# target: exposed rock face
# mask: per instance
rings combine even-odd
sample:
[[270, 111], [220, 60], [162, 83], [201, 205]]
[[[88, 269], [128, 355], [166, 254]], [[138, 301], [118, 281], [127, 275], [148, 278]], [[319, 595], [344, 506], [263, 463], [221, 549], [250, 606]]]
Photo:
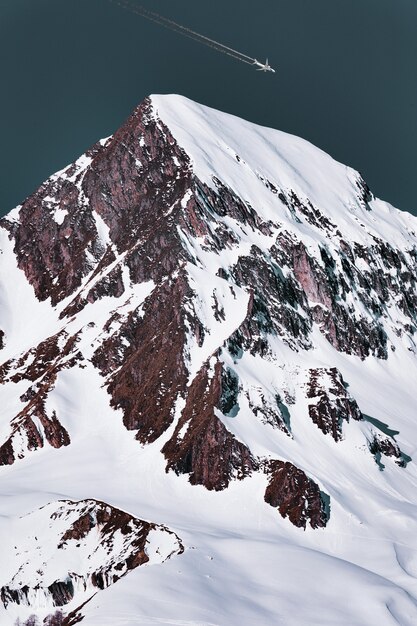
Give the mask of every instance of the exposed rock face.
[[47, 412], [46, 403], [48, 395], [54, 387], [58, 374], [61, 370], [73, 367], [81, 358], [81, 354], [77, 349], [77, 335], [69, 337], [66, 332], [62, 331], [48, 338], [16, 360], [10, 360], [2, 365], [0, 374], [2, 383], [18, 383], [26, 380], [33, 383], [19, 399], [27, 404], [11, 421], [11, 433], [9, 437], [0, 447], [0, 465], [12, 464], [16, 458], [24, 456], [26, 450], [30, 451], [44, 446], [45, 440], [54, 448], [70, 445], [70, 437], [66, 429], [60, 422], [55, 410]]
[[172, 438], [165, 445], [162, 450], [167, 460], [167, 470], [172, 469], [178, 473], [188, 473], [191, 484], [203, 484], [207, 489], [221, 490], [226, 488], [232, 478], [242, 479], [257, 468], [257, 463], [247, 447], [233, 436], [215, 413], [215, 407], [221, 406], [222, 392], [222, 363], [216, 362], [214, 366], [204, 365], [189, 388], [186, 404]]
[[56, 375], [58, 371], [64, 367], [72, 367], [75, 363], [77, 359], [81, 358], [81, 353], [77, 352], [76, 347], [78, 339], [77, 335], [70, 336], [65, 331], [61, 331], [43, 341], [37, 346], [32, 348], [16, 359], [11, 359], [7, 361], [1, 366], [0, 373], [0, 383], [4, 384], [8, 382], [18, 383], [22, 380], [27, 380], [33, 382], [48, 379], [52, 379]]
[[[236, 284], [252, 289], [252, 299], [247, 321], [231, 340], [236, 350], [244, 348], [264, 354], [268, 344], [264, 337], [268, 334], [278, 334], [295, 349], [311, 347], [310, 336], [313, 324], [317, 324], [330, 343], [338, 350], [364, 358], [371, 355], [387, 359], [387, 335], [384, 325], [387, 298], [397, 298], [401, 293], [401, 283], [404, 277], [407, 283], [406, 295], [401, 297], [401, 307], [416, 319], [415, 283], [412, 273], [417, 268], [413, 254], [407, 258], [386, 243], [375, 245], [368, 249], [356, 243], [354, 249], [342, 239], [341, 233], [330, 227], [323, 215], [323, 222], [314, 222], [315, 226], [340, 238], [340, 247], [334, 251], [321, 245], [318, 258], [299, 240], [291, 233], [281, 232], [266, 256], [256, 245], [251, 248], [250, 255], [241, 257], [236, 265], [231, 267], [225, 278], [231, 277]], [[231, 216], [241, 221], [245, 226], [267, 232], [275, 225], [266, 224], [252, 218], [250, 213], [237, 210], [239, 203], [230, 191], [219, 185], [217, 194], [198, 188], [197, 202], [210, 207], [212, 213]], [[236, 242], [236, 234], [224, 227], [216, 226], [216, 238], [211, 237], [210, 248], [219, 250]], [[358, 312], [355, 301], [364, 305], [362, 312]], [[382, 262], [389, 271], [388, 276], [380, 267]], [[209, 223], [212, 218], [206, 207], [206, 218]], [[289, 199], [282, 196], [284, 203], [292, 207]], [[365, 261], [366, 269], [357, 270]]]
[[[168, 129], [153, 116], [150, 102], [147, 98], [134, 112], [119, 131], [108, 141], [97, 144], [74, 164], [65, 170], [65, 176], [53, 176], [21, 206], [19, 223], [2, 222], [10, 230], [15, 242], [15, 255], [40, 300], [50, 297], [53, 305], [72, 294], [87, 274], [92, 274], [86, 286], [94, 279], [94, 268], [102, 271], [114, 261], [114, 255], [123, 253], [133, 281], [138, 283], [152, 279], [157, 281], [177, 267], [178, 255], [186, 257], [175, 228], [167, 229], [167, 223], [175, 224], [182, 200], [190, 184], [190, 172], [188, 158], [173, 139]], [[120, 293], [122, 289], [120, 278], [113, 276], [111, 280], [103, 279], [85, 297], [91, 301], [105, 294]], [[107, 235], [103, 240], [103, 231], [108, 231]]]
[[311, 322], [299, 312], [299, 308], [308, 304], [306, 298], [291, 275], [286, 277], [272, 258], [267, 259], [258, 248], [252, 247], [250, 256], [241, 258], [235, 267], [231, 268], [231, 274], [237, 285], [251, 288], [251, 298], [246, 319], [242, 325], [230, 339], [229, 347], [235, 355], [242, 350], [250, 350], [253, 354], [258, 353], [264, 357], [268, 352], [268, 334], [283, 336], [288, 344], [296, 350], [300, 347], [308, 349], [312, 346], [308, 337], [311, 330]]
[[[375, 310], [382, 314], [383, 296], [371, 301], [358, 285], [356, 269], [351, 269], [349, 262], [342, 251], [337, 251], [337, 257], [324, 247], [320, 248], [320, 260], [313, 257], [302, 242], [291, 242], [285, 235], [281, 238], [280, 245], [286, 252], [287, 264], [293, 267], [294, 275], [301, 287], [309, 304], [307, 308], [310, 319], [315, 322], [331, 344], [338, 350], [364, 358], [370, 354], [383, 358], [387, 358], [386, 334], [380, 321], [375, 321]], [[367, 299], [367, 307], [370, 313], [366, 315], [356, 313], [355, 308], [348, 305], [352, 295], [363, 301]]]
[[157, 282], [165, 275], [170, 274], [177, 268], [179, 258], [187, 258], [176, 229], [172, 227], [178, 219], [184, 197], [190, 186], [191, 172], [188, 158], [173, 138], [168, 128], [153, 115], [151, 103], [147, 98], [114, 136], [108, 149], [97, 158], [87, 172], [83, 184], [83, 189], [91, 204], [108, 226], [110, 239], [120, 253], [127, 250], [126, 261], [133, 281], [139, 283], [151, 279]]
[[94, 355], [94, 362], [108, 378], [108, 390], [111, 395], [112, 406], [123, 409], [125, 426], [130, 430], [137, 430], [137, 439], [143, 443], [154, 441], [166, 430], [172, 421], [177, 396], [184, 394], [187, 377], [187, 373], [184, 361], [185, 323], [184, 301], [190, 290], [183, 276], [179, 276], [176, 280], [164, 282], [154, 290], [143, 306], [143, 310], [132, 311], [116, 332], [106, 339]]
[[335, 368], [318, 368], [309, 370], [309, 379], [307, 389], [307, 397], [315, 402], [309, 402], [308, 408], [309, 414], [314, 423], [322, 430], [324, 434], [330, 433], [337, 442], [342, 438], [342, 427], [344, 419], [347, 423], [351, 419], [358, 420], [362, 420], [362, 414], [356, 402], [352, 397], [347, 390], [340, 372]]
[[[42, 596], [45, 606], [64, 606], [77, 597], [78, 593], [89, 592], [92, 596], [99, 589], [104, 589], [133, 569], [141, 565], [162, 562], [174, 555], [182, 553], [183, 547], [179, 538], [165, 527], [140, 520], [125, 512], [99, 501], [94, 500], [72, 501], [67, 500], [51, 503], [18, 521], [17, 524], [25, 524], [27, 536], [22, 537], [22, 544], [16, 547], [16, 556], [27, 554], [25, 542], [33, 548], [27, 562], [23, 561], [11, 582], [0, 589], [1, 600], [6, 608], [10, 603], [31, 605]], [[67, 575], [57, 580], [52, 578], [57, 569], [62, 571], [67, 569]], [[73, 572], [74, 563], [78, 563], [78, 570]], [[33, 551], [34, 544], [37, 549]]]
[[396, 459], [396, 463], [401, 467], [405, 467], [410, 458], [402, 453], [398, 445], [393, 437], [386, 437], [382, 436], [378, 433], [374, 433], [372, 440], [369, 443], [369, 450], [374, 455], [376, 463], [378, 464], [381, 470], [383, 470], [384, 466], [381, 461], [381, 456], [392, 457]]
[[321, 492], [317, 484], [306, 476], [304, 472], [289, 462], [275, 460], [270, 462], [268, 470], [270, 474], [270, 481], [265, 493], [265, 501], [273, 507], [277, 507], [280, 513], [284, 518], [288, 517], [292, 524], [305, 529], [308, 522], [312, 528], [325, 527], [330, 516], [329, 503], [329, 497]]
[[40, 397], [32, 401], [16, 416], [12, 422], [12, 431], [8, 439], [0, 447], [0, 465], [12, 465], [16, 459], [25, 456], [26, 451], [36, 450], [43, 447], [46, 440], [53, 448], [59, 448], [70, 444], [70, 438], [68, 432], [58, 419], [55, 410], [49, 416], [46, 410], [44, 400]]

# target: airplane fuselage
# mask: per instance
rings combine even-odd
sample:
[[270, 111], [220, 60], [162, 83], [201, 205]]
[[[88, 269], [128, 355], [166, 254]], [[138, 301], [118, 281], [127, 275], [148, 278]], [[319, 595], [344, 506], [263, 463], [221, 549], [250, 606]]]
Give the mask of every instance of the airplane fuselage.
[[258, 71], [262, 71], [266, 72], [269, 71], [275, 73], [275, 70], [269, 65], [268, 60], [267, 58], [266, 61], [264, 64], [254, 59], [254, 63], [252, 64], [259, 66], [259, 67]]

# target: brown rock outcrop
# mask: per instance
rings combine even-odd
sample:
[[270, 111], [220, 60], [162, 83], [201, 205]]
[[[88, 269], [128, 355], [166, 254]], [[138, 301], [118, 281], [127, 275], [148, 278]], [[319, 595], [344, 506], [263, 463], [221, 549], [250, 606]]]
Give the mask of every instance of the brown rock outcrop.
[[313, 529], [326, 526], [330, 513], [329, 497], [320, 491], [318, 485], [301, 470], [289, 462], [274, 460], [268, 464], [267, 471], [270, 476], [269, 484], [266, 489], [264, 499], [270, 506], [277, 507], [283, 518], [288, 517], [291, 523], [298, 527], [305, 529], [308, 522]]
[[11, 433], [7, 440], [0, 447], [0, 465], [12, 464], [18, 456], [20, 458], [25, 455], [26, 450], [29, 451], [44, 447], [46, 440], [53, 448], [58, 448], [70, 445], [70, 437], [66, 429], [60, 422], [54, 410], [50, 416], [46, 413], [44, 397], [41, 392], [11, 421]]
[[212, 369], [207, 364], [202, 367], [189, 388], [185, 407], [172, 437], [164, 446], [162, 450], [167, 460], [167, 471], [171, 469], [178, 474], [189, 474], [189, 483], [203, 485], [210, 490], [221, 490], [227, 487], [232, 478], [243, 479], [259, 466], [247, 447], [236, 439], [215, 414], [215, 408], [220, 405], [222, 393], [221, 382], [222, 363], [217, 362]]
[[108, 391], [111, 396], [111, 406], [122, 409], [124, 425], [130, 430], [137, 430], [137, 439], [143, 443], [155, 441], [171, 424], [176, 400], [185, 390], [188, 376], [184, 360], [185, 332], [185, 322], [186, 316], [183, 306], [190, 293], [186, 280], [181, 274], [177, 279], [165, 282], [156, 288], [143, 304], [143, 311], [133, 311], [121, 325], [117, 332], [104, 341], [93, 357], [93, 362], [108, 378]]
[[55, 335], [48, 338], [15, 360], [11, 360], [2, 365], [1, 371], [2, 377], [0, 382], [12, 384], [27, 380], [34, 384], [19, 398], [27, 404], [10, 422], [10, 435], [0, 447], [0, 465], [12, 464], [17, 458], [24, 456], [26, 450], [35, 450], [44, 446], [46, 440], [54, 449], [69, 445], [70, 441], [69, 433], [61, 423], [55, 410], [49, 414], [46, 410], [46, 400], [50, 392], [54, 387], [58, 374], [61, 370], [73, 367], [80, 360], [81, 355], [77, 349], [78, 334], [69, 337], [65, 331], [61, 331]]
[[311, 347], [309, 336], [311, 329], [311, 322], [296, 309], [308, 306], [305, 295], [291, 276], [286, 277], [276, 263], [270, 258], [266, 258], [260, 249], [253, 245], [250, 255], [241, 257], [237, 263], [230, 270], [231, 276], [237, 285], [249, 289], [251, 295], [246, 319], [229, 340], [229, 348], [232, 354], [236, 355], [242, 349], [249, 350], [253, 354], [257, 353], [263, 356], [268, 352], [268, 335], [278, 335], [295, 350], [302, 348], [307, 349]]
[[[24, 202], [20, 210], [19, 221], [10, 222], [5, 219], [0, 222], [8, 230], [15, 243], [14, 249], [19, 263], [40, 301], [50, 297], [53, 305], [76, 291], [85, 276], [91, 272], [93, 278], [95, 265], [101, 263], [101, 271], [112, 262], [108, 246], [101, 240], [94, 213], [101, 217], [109, 230], [109, 237], [119, 254], [126, 252], [125, 262], [129, 266], [131, 279], [138, 283], [152, 279], [157, 281], [177, 267], [179, 256], [187, 258], [175, 228], [166, 228], [178, 221], [178, 214], [185, 192], [192, 184], [188, 158], [172, 137], [169, 130], [153, 115], [150, 100], [146, 99], [109, 141], [94, 145], [83, 158], [56, 176], [50, 178], [31, 196]], [[108, 295], [121, 293], [123, 285], [101, 280], [88, 294], [89, 301]]]
[[309, 378], [307, 386], [307, 398], [314, 399], [314, 402], [310, 402], [308, 406], [309, 415], [313, 422], [321, 429], [324, 434], [330, 433], [337, 442], [342, 439], [342, 425], [344, 420], [348, 422], [352, 419], [359, 421], [363, 419], [362, 414], [356, 402], [347, 390], [340, 372], [335, 368], [317, 368], [309, 370]]
[[394, 457], [396, 463], [401, 467], [406, 467], [407, 463], [412, 459], [401, 451], [397, 443], [393, 437], [385, 437], [379, 434], [375, 433], [372, 440], [369, 442], [368, 446], [370, 451], [374, 456], [376, 462], [381, 470], [385, 468], [381, 461], [381, 456]]

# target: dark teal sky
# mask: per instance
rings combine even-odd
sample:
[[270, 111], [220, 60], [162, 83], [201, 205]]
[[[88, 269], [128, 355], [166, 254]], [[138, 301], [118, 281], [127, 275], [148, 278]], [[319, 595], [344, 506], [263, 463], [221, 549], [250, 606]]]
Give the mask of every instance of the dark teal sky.
[[38, 187], [50, 174], [68, 164], [96, 140], [115, 131], [138, 103], [149, 93], [180, 93], [195, 100], [261, 124], [297, 134], [313, 142], [339, 160], [360, 170], [375, 194], [399, 207], [417, 214], [414, 184], [417, 173], [417, 0], [153, 0], [141, 0], [141, 4], [260, 60], [268, 56], [277, 73], [265, 74], [116, 7], [105, 0], [0, 0], [1, 144], [0, 214], [7, 212]]

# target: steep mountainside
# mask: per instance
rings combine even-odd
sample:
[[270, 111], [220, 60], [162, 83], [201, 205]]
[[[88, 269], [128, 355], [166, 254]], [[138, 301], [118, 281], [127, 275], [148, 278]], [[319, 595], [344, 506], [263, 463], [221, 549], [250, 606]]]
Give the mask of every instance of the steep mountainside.
[[[417, 304], [417, 219], [375, 198], [361, 176], [301, 139], [240, 120], [176, 96], [150, 96], [114, 135], [98, 143], [71, 165], [49, 178], [35, 193], [0, 222], [0, 474], [0, 533], [5, 555], [0, 573], [0, 623], [9, 624], [35, 613], [40, 619], [62, 606], [68, 625], [81, 619], [85, 625], [174, 623], [233, 624], [415, 624], [417, 620], [417, 474], [413, 460], [416, 456]], [[345, 602], [360, 595], [361, 602]]]

